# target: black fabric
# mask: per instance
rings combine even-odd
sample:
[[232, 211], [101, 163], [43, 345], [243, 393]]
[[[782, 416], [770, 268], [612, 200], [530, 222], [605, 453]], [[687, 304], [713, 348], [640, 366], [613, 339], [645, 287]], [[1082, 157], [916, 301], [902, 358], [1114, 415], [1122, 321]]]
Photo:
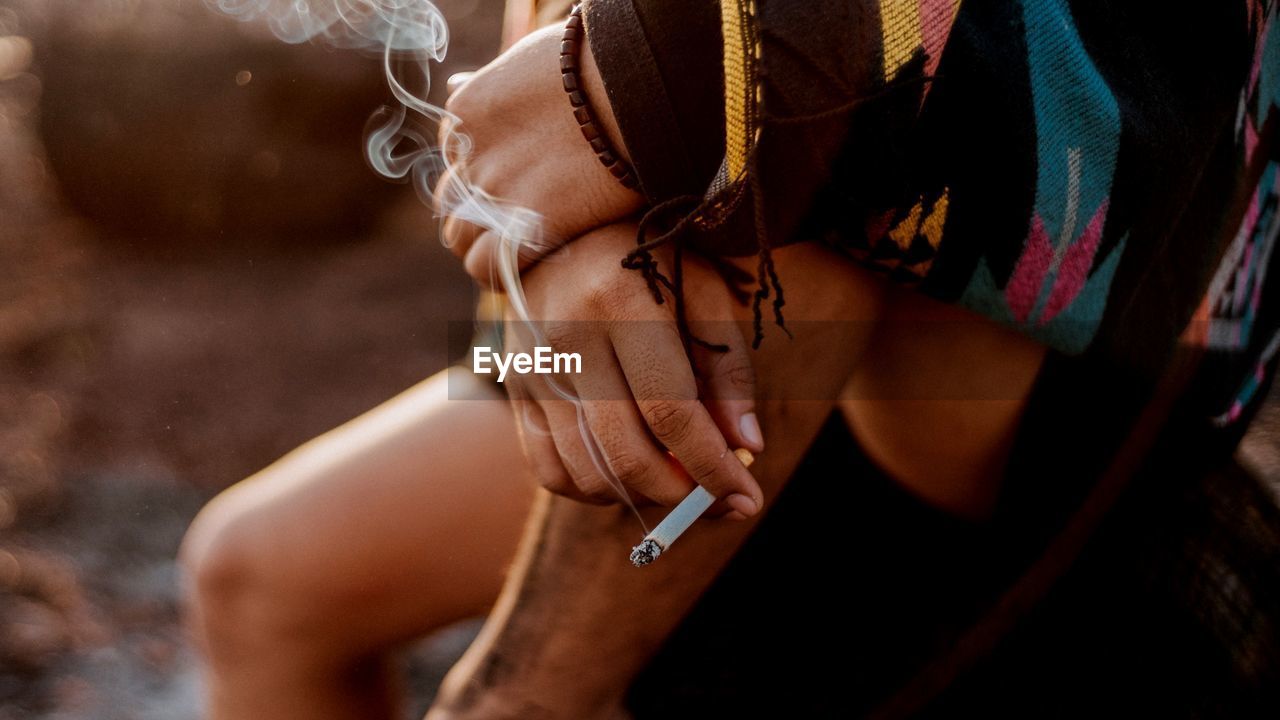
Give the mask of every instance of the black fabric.
[[1198, 418], [1187, 418], [1165, 434], [1151, 461], [1123, 496], [1074, 566], [1042, 604], [977, 667], [947, 691], [923, 716], [942, 718], [982, 715], [990, 717], [1136, 717], [1273, 718], [1280, 714], [1280, 516], [1273, 498], [1254, 476], [1233, 462], [1220, 463], [1204, 452]]
[[863, 455], [839, 417], [833, 417], [760, 527], [634, 685], [630, 704], [638, 720], [661, 718], [854, 717], [905, 680], [1000, 587], [1002, 550], [987, 529], [938, 512], [902, 490]]
[[[638, 720], [682, 718], [850, 718], [863, 716], [892, 694], [978, 615], [1041, 545], [1038, 523], [1054, 527], [1059, 513], [1038, 504], [1005, 505], [990, 524], [971, 524], [936, 512], [901, 490], [866, 460], [840, 420], [833, 418], [757, 532], [634, 684], [627, 703]], [[945, 691], [924, 713], [925, 717], [1075, 718], [1082, 717], [1172, 717], [1271, 718], [1280, 712], [1280, 513], [1256, 479], [1236, 465], [1210, 462], [1196, 451], [1194, 423], [1166, 432], [1158, 456], [1131, 485], [1081, 557], [1047, 599], [986, 659]]]
[[584, 5], [584, 23], [595, 60], [606, 83], [606, 91], [644, 194], [653, 202], [681, 195], [702, 193], [723, 152], [722, 112], [686, 112], [686, 108], [717, 108], [723, 93], [723, 77], [719, 70], [721, 57], [719, 43], [711, 41], [719, 34], [719, 6], [717, 0], [689, 0], [654, 11], [655, 7], [627, 2], [591, 2]]

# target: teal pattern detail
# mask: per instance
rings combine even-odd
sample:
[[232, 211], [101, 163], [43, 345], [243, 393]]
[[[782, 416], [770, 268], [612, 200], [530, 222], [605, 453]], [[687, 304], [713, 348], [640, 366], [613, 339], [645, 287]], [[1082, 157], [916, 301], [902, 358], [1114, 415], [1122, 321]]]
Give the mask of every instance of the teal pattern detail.
[[1037, 169], [1035, 205], [1022, 251], [1001, 288], [984, 257], [959, 301], [967, 307], [1008, 324], [1064, 352], [1082, 352], [1092, 340], [1104, 312], [1115, 271], [1128, 239], [1122, 240], [1091, 275], [1105, 228], [1122, 128], [1119, 106], [1110, 88], [1083, 46], [1066, 0], [1021, 0], [1026, 34], [1029, 73], [1037, 139]]

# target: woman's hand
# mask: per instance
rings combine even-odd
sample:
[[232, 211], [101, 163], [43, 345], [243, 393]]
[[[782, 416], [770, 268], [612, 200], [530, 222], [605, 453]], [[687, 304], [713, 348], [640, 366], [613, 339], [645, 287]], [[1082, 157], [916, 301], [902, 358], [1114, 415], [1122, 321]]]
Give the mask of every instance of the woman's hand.
[[[747, 345], [734, 315], [734, 299], [719, 276], [694, 257], [684, 258], [687, 318], [696, 337], [728, 349], [721, 352], [693, 345], [694, 371], [678, 331], [672, 298], [658, 305], [640, 273], [621, 268], [619, 260], [635, 244], [634, 226], [616, 225], [589, 233], [559, 255], [535, 266], [524, 275], [524, 288], [535, 327], [555, 352], [581, 355], [581, 373], [558, 375], [555, 382], [581, 400], [581, 410], [545, 383], [548, 375], [507, 375], [506, 382], [515, 403], [525, 452], [540, 482], [552, 492], [591, 502], [617, 502], [623, 489], [635, 500], [670, 506], [680, 502], [697, 483], [725, 502], [721, 510], [752, 516], [764, 502], [759, 485], [731, 451], [739, 447], [760, 452], [764, 446], [754, 408], [754, 379]], [[522, 323], [508, 322], [509, 351], [528, 351], [531, 338]], [[597, 444], [601, 452], [594, 460], [589, 445]]]
[[[446, 108], [461, 121], [461, 125], [444, 124], [440, 140], [446, 150], [457, 145], [451, 134], [458, 130], [468, 135], [473, 143], [468, 156], [449, 158], [453, 165], [435, 187], [436, 206], [449, 216], [442, 227], [443, 240], [464, 263], [469, 274], [484, 285], [494, 284], [494, 263], [499, 239], [492, 233], [452, 214], [459, 197], [459, 180], [464, 180], [494, 198], [534, 211], [542, 217], [543, 243], [537, 248], [522, 248], [522, 268], [593, 228], [619, 221], [640, 209], [645, 199], [638, 192], [623, 187], [600, 163], [579, 129], [562, 84], [559, 62], [561, 27], [549, 27], [530, 35], [464, 82], [451, 96]], [[584, 37], [580, 42], [580, 79], [600, 126], [620, 154], [626, 157], [599, 75]]]

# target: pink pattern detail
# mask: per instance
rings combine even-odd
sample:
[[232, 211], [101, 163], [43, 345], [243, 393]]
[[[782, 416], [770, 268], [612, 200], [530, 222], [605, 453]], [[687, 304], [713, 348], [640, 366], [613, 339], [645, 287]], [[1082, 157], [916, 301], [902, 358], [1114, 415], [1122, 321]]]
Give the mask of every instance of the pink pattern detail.
[[[926, 60], [925, 71], [926, 77], [934, 75], [940, 62], [942, 54], [952, 29], [960, 0], [921, 0], [920, 9], [920, 23]], [[925, 85], [926, 92], [929, 86]]]
[[1042, 326], [1050, 321], [1069, 306], [1083, 289], [1100, 243], [1109, 206], [1109, 199], [1103, 201], [1080, 238], [1069, 247], [1059, 266], [1054, 284], [1038, 324]]
[[1005, 297], [1015, 320], [1019, 323], [1025, 323], [1034, 309], [1044, 280], [1053, 259], [1054, 252], [1042, 219], [1037, 213], [1033, 218], [1031, 230], [1025, 247], [1015, 266], [1005, 290]]
[[1228, 422], [1233, 422], [1241, 416], [1244, 408], [1242, 403], [1237, 400], [1232, 405], [1227, 415]]
[[1246, 164], [1251, 162], [1255, 151], [1259, 143], [1259, 134], [1255, 126], [1252, 116], [1246, 113], [1244, 120], [1244, 133], [1245, 155]]
[[1260, 218], [1261, 210], [1260, 193], [1253, 193], [1242, 224], [1240, 233], [1242, 237], [1251, 237], [1255, 231]]

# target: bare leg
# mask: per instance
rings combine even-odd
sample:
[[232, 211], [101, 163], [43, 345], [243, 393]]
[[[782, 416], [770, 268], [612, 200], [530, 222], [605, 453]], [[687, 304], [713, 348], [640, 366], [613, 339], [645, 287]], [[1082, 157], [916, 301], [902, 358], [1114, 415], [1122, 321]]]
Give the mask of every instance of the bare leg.
[[937, 302], [911, 290], [895, 288], [870, 348], [846, 388], [840, 408], [852, 431], [871, 457], [900, 484], [933, 506], [974, 520], [988, 516], [998, 500], [1004, 468], [1025, 405], [1046, 353], [1045, 347], [1011, 329], [997, 325], [962, 308]]
[[197, 516], [180, 552], [188, 576], [189, 624], [206, 656], [211, 718], [222, 720], [249, 718], [386, 718], [398, 711], [387, 654], [397, 645], [453, 621], [485, 613], [497, 595], [533, 496], [533, 484], [525, 475], [508, 404], [474, 379], [476, 400], [450, 400], [442, 373], [361, 417], [313, 441], [219, 496]]

